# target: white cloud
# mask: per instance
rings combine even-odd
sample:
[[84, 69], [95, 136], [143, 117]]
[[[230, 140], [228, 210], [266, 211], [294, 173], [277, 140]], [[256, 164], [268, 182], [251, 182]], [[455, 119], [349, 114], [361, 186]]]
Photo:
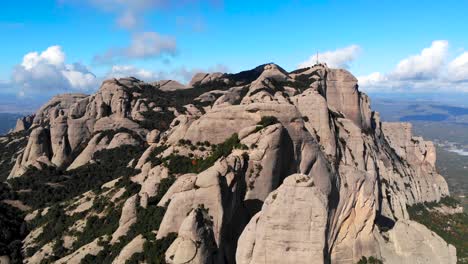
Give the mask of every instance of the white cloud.
[[112, 13], [116, 15], [116, 22], [119, 27], [131, 30], [142, 24], [142, 21], [146, 13], [156, 10], [162, 10], [167, 11], [175, 8], [186, 9], [188, 5], [198, 6], [202, 3], [207, 3], [213, 6], [221, 6], [223, 2], [222, 0], [89, 0], [85, 1], [77, 0], [58, 0], [63, 3], [72, 2], [80, 4], [85, 3], [90, 4], [91, 6], [103, 11]]
[[37, 66], [38, 64], [43, 63], [59, 66], [63, 64], [65, 60], [65, 55], [62, 50], [60, 46], [51, 46], [44, 51], [40, 54], [37, 52], [31, 52], [25, 55], [21, 64], [27, 71]]
[[[357, 58], [361, 50], [361, 48], [357, 45], [352, 45], [347, 47], [339, 49], [332, 51], [328, 51], [318, 54], [318, 58], [319, 62], [325, 62], [329, 67], [334, 68], [349, 68], [349, 64]], [[317, 58], [315, 54], [307, 60], [299, 64], [297, 68], [303, 68], [313, 66], [316, 62]]]
[[183, 66], [167, 71], [156, 71], [145, 69], [139, 68], [132, 65], [114, 65], [108, 73], [107, 72], [106, 78], [113, 78], [134, 77], [143, 81], [150, 82], [158, 80], [169, 79], [176, 80], [182, 83], [188, 83], [195, 74], [199, 72], [228, 72], [228, 68], [221, 64], [217, 64], [217, 65], [203, 69], [199, 68], [192, 68], [190, 69]]
[[390, 73], [383, 73], [375, 72], [371, 74], [358, 77], [359, 85], [362, 90], [369, 91], [433, 92], [435, 91], [440, 92], [468, 92], [468, 52], [463, 53], [448, 63], [448, 51], [449, 43], [445, 40], [438, 40], [432, 42], [431, 46], [423, 49], [420, 54], [410, 56], [400, 61]]
[[111, 63], [117, 61], [129, 59], [142, 59], [158, 57], [166, 55], [172, 56], [176, 54], [176, 40], [169, 36], [160, 35], [156, 32], [142, 32], [133, 34], [130, 45], [128, 47], [120, 48], [112, 48], [103, 54], [95, 56], [94, 60], [98, 63]]
[[79, 63], [69, 64], [65, 64], [65, 54], [60, 46], [51, 46], [41, 53], [37, 52], [31, 52], [26, 54], [23, 58], [22, 62], [14, 68], [13, 72], [11, 85], [16, 87], [20, 90], [18, 94], [25, 94], [32, 91], [65, 91], [70, 90], [87, 91], [93, 88], [97, 85], [96, 77], [83, 65]]
[[459, 82], [466, 81], [464, 82], [468, 81], [468, 52], [464, 52], [459, 56], [449, 63], [448, 68], [448, 75], [451, 80]]
[[229, 68], [226, 66], [222, 64], [217, 64], [217, 65], [203, 69], [201, 68], [193, 68], [189, 69], [185, 67], [180, 67], [173, 70], [170, 74], [172, 77], [183, 82], [187, 82], [188, 83], [196, 73], [205, 72], [205, 73], [220, 72], [225, 73], [229, 72]]
[[134, 28], [138, 24], [138, 20], [136, 16], [133, 12], [129, 11], [127, 11], [118, 18], [117, 23], [121, 28], [130, 29]]
[[418, 80], [435, 78], [439, 74], [447, 55], [448, 45], [448, 41], [444, 40], [436, 40], [438, 41], [433, 41], [431, 46], [422, 50], [420, 54], [411, 56], [399, 62], [392, 74], [394, 78], [405, 80]]
[[131, 65], [114, 65], [111, 69], [109, 73], [107, 74], [107, 78], [117, 78], [130, 77], [134, 77], [141, 80], [148, 81], [148, 82], [153, 81], [164, 78], [164, 73], [151, 71], [151, 70], [142, 69]]
[[357, 77], [361, 86], [374, 86], [387, 80], [387, 77], [382, 74], [378, 72], [374, 72], [366, 76], [361, 76]]

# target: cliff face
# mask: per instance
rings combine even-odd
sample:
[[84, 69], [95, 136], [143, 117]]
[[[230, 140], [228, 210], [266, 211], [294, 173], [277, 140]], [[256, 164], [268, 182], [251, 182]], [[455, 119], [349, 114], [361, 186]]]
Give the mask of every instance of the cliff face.
[[[10, 179], [20, 178], [32, 167], [73, 172], [84, 166], [99, 163], [98, 153], [124, 146], [141, 146], [146, 149], [127, 165], [136, 172], [126, 182], [117, 175], [100, 189], [87, 191], [88, 199], [83, 201], [82, 195], [60, 202], [69, 222], [61, 235], [48, 240], [39, 246], [35, 239], [50, 220], [39, 221], [45, 210], [34, 211], [26, 218], [38, 223], [24, 242], [24, 250], [34, 248], [27, 258], [28, 263], [37, 263], [52, 256], [60, 263], [78, 263], [84, 259], [97, 259], [107, 250], [117, 247], [120, 254], [107, 262], [124, 263], [129, 259], [147, 260], [145, 250], [152, 245], [164, 249], [166, 263], [356, 263], [364, 256], [371, 256], [392, 263], [413, 263], [427, 258], [432, 263], [456, 263], [455, 248], [423, 226], [410, 220], [406, 206], [424, 202], [437, 201], [449, 194], [446, 182], [435, 170], [436, 153], [433, 144], [411, 135], [411, 125], [402, 123], [381, 123], [378, 113], [371, 111], [369, 98], [358, 90], [357, 79], [347, 71], [319, 65], [289, 73], [272, 63], [236, 74], [197, 74], [190, 83], [191, 88], [176, 84], [168, 88], [167, 81], [148, 84], [132, 78], [105, 81], [95, 95], [63, 95], [54, 98], [37, 112], [31, 124], [21, 121], [16, 130], [29, 130], [28, 143], [20, 152], [9, 174]], [[72, 241], [81, 241], [89, 221], [109, 217], [109, 210], [97, 211], [96, 203], [106, 201], [105, 208], [119, 212], [119, 221], [108, 233], [95, 235], [83, 245]], [[153, 219], [149, 234], [141, 232], [142, 220]], [[58, 241], [68, 241], [61, 252], [51, 249]]]

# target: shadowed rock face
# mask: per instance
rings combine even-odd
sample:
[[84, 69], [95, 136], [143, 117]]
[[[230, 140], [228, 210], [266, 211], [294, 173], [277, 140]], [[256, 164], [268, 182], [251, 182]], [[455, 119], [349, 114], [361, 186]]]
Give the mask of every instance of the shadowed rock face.
[[[449, 194], [446, 182], [435, 170], [435, 150], [433, 144], [411, 135], [411, 125], [398, 123], [381, 123], [378, 114], [370, 110], [370, 99], [358, 90], [357, 79], [348, 71], [320, 65], [290, 73], [273, 64], [268, 64], [237, 74], [196, 74], [187, 87], [167, 81], [147, 84], [132, 78], [105, 81], [97, 93], [89, 96], [73, 95], [55, 98], [36, 113], [32, 127], [29, 142], [18, 158], [10, 177], [20, 177], [30, 165], [40, 168], [46, 165], [74, 169], [93, 161], [93, 154], [100, 150], [143, 143], [148, 149], [130, 164], [140, 172], [131, 179], [142, 188], [119, 205], [122, 212], [119, 225], [108, 240], [113, 244], [130, 232], [132, 225], [138, 225], [138, 210], [149, 210], [156, 205], [148, 202], [158, 197], [157, 206], [166, 207], [159, 226], [154, 232], [157, 239], [163, 239], [176, 232], [177, 237], [167, 250], [165, 257], [167, 263], [227, 263], [252, 264], [285, 263], [357, 263], [362, 256], [373, 256], [393, 263], [417, 260], [422, 256], [430, 256], [432, 263], [456, 263], [455, 249], [426, 228], [410, 220], [406, 206], [427, 201], [437, 201]], [[141, 252], [145, 238], [134, 236], [117, 259], [122, 263], [129, 259], [132, 253]], [[115, 200], [120, 190], [113, 182], [106, 184], [108, 199]], [[101, 250], [93, 240], [85, 249], [95, 255]], [[382, 232], [377, 225], [384, 220], [394, 228]], [[162, 194], [161, 186], [173, 177], [175, 182]], [[61, 259], [80, 259], [84, 257], [76, 251]], [[418, 239], [411, 246], [403, 238], [409, 234]]]

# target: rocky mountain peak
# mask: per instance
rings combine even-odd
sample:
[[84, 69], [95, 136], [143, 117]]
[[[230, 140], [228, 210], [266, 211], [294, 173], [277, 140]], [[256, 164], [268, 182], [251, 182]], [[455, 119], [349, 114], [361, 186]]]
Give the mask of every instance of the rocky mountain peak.
[[[371, 110], [369, 97], [358, 90], [358, 80], [348, 71], [320, 65], [288, 72], [275, 64], [269, 63], [238, 73], [197, 73], [187, 86], [170, 80], [146, 83], [131, 77], [105, 81], [94, 95], [63, 95], [55, 97], [38, 111], [31, 126], [25, 124], [32, 118], [19, 120], [22, 135], [15, 134], [0, 142], [21, 141], [22, 147], [13, 154], [7, 168], [10, 182], [33, 209], [26, 217], [33, 227], [23, 243], [27, 263], [36, 263], [54, 259], [58, 263], [72, 262], [119, 263], [156, 259], [170, 263], [324, 263], [356, 263], [364, 256], [372, 256], [390, 263], [412, 262], [428, 256], [435, 263], [456, 263], [455, 249], [432, 231], [410, 220], [408, 208], [419, 203], [440, 201], [449, 195], [446, 182], [435, 170], [435, 149], [432, 143], [413, 136], [409, 124], [380, 122], [378, 113]], [[25, 192], [31, 181], [48, 192], [61, 193], [61, 198], [31, 199], [35, 189]], [[43, 232], [60, 220], [63, 225], [57, 234], [48, 236]], [[408, 233], [417, 238], [409, 247], [400, 248]], [[74, 186], [63, 194], [62, 189]]]

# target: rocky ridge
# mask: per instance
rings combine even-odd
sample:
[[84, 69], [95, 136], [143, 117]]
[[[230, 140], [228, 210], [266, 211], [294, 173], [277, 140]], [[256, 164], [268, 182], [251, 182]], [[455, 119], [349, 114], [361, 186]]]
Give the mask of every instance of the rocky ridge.
[[[11, 186], [25, 186], [21, 179], [41, 179], [41, 170], [50, 172], [45, 185], [60, 189], [72, 175], [80, 175], [84, 169], [102, 165], [103, 154], [130, 148], [139, 150], [138, 154], [124, 159], [125, 155], [113, 157], [125, 162], [126, 175], [118, 170], [103, 182], [61, 200], [36, 205], [25, 218], [31, 230], [23, 242], [24, 263], [37, 263], [46, 260], [58, 263], [135, 263], [142, 260], [152, 264], [158, 256], [168, 263], [236, 263], [241, 264], [284, 263], [357, 263], [363, 256], [376, 258], [388, 263], [457, 263], [456, 249], [426, 227], [411, 220], [407, 208], [415, 204], [438, 201], [449, 194], [446, 182], [435, 170], [436, 152], [432, 143], [413, 136], [410, 124], [381, 122], [378, 113], [371, 111], [369, 97], [359, 91], [357, 79], [346, 70], [329, 68], [321, 64], [288, 73], [276, 64], [265, 64], [251, 70], [235, 74], [215, 73], [202, 73], [195, 75], [187, 87], [171, 80], [148, 84], [131, 77], [105, 81], [94, 95], [68, 94], [54, 97], [33, 116], [19, 120], [14, 134], [0, 139], [5, 142], [22, 141], [10, 162], [4, 161]], [[64, 223], [55, 236], [47, 237], [44, 232], [58, 218]], [[100, 178], [97, 172], [90, 171], [87, 177]], [[100, 225], [104, 230], [93, 230]]]

